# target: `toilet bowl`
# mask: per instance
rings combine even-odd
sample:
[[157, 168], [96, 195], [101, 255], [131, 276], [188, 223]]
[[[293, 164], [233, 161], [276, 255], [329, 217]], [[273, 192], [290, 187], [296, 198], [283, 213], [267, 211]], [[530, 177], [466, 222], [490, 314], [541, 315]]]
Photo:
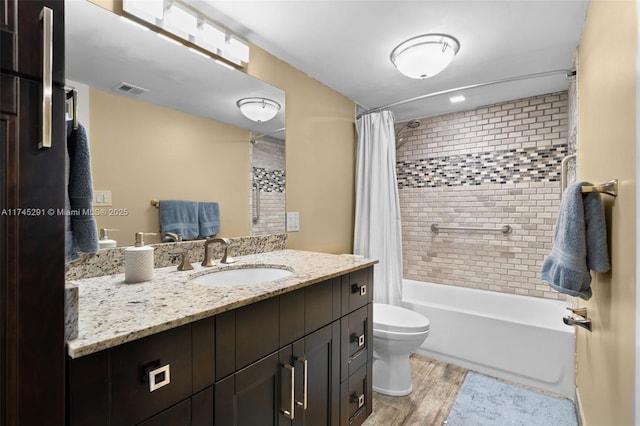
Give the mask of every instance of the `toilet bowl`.
[[382, 394], [394, 396], [402, 396], [410, 394], [412, 390], [410, 362], [409, 357], [411, 352], [416, 350], [424, 341], [429, 334], [430, 324], [427, 318], [411, 310], [393, 305], [373, 303], [373, 354], [374, 358], [373, 369], [373, 390]]

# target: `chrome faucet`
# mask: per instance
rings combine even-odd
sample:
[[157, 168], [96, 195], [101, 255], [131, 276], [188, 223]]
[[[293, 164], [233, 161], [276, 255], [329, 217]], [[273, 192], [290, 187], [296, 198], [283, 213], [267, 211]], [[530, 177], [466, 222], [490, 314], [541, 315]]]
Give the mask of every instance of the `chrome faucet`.
[[234, 259], [228, 256], [228, 249], [230, 245], [230, 240], [227, 238], [210, 238], [205, 241], [205, 252], [203, 261], [201, 265], [206, 267], [215, 266], [215, 262], [213, 258], [213, 251], [211, 247], [212, 243], [222, 243], [224, 248], [224, 253], [220, 263], [226, 264], [233, 263]]
[[161, 236], [163, 237], [162, 239], [164, 242], [166, 238], [170, 239], [173, 242], [181, 242], [182, 240], [182, 235], [180, 234], [170, 232], [166, 232]]

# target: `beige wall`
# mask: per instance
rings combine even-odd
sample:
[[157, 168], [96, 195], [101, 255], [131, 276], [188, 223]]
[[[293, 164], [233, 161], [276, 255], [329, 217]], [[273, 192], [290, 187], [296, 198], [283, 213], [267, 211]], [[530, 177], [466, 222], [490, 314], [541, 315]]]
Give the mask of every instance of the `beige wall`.
[[[121, 229], [109, 235], [121, 245], [132, 245], [135, 232], [159, 232], [159, 220], [158, 209], [150, 205], [150, 199], [179, 199], [203, 201], [217, 201], [220, 206], [220, 236], [248, 236], [248, 205], [249, 135], [247, 130], [165, 108], [97, 90], [90, 89], [90, 138], [94, 186], [96, 190], [112, 190], [113, 206], [105, 209], [128, 209], [126, 216], [110, 215], [96, 217], [99, 227]], [[156, 242], [157, 238], [149, 237], [148, 242]]]
[[578, 397], [585, 426], [617, 425], [633, 425], [633, 419], [635, 291], [635, 240], [636, 229], [635, 104], [635, 71], [637, 26], [635, 2], [595, 0], [589, 7], [578, 55], [578, 173], [581, 180], [604, 182], [614, 178], [620, 179], [619, 195], [615, 200], [603, 195], [609, 227], [611, 270], [608, 274], [594, 274], [592, 300], [580, 303], [586, 307], [593, 322], [593, 333], [577, 328], [577, 372], [576, 377]]
[[354, 122], [355, 105], [352, 101], [257, 47], [252, 47], [248, 73], [286, 91], [286, 210], [300, 212], [300, 231], [288, 234], [288, 248], [335, 253], [351, 253], [353, 240], [355, 159], [355, 146], [356, 142]]

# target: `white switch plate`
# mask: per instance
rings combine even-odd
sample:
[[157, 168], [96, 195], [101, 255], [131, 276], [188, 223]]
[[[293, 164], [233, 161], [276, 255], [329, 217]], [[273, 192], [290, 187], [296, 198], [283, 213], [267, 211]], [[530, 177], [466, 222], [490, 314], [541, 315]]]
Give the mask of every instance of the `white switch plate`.
[[110, 190], [94, 190], [94, 206], [111, 206], [112, 204], [112, 195]]
[[299, 212], [287, 212], [287, 217], [286, 224], [287, 232], [298, 232], [300, 229], [300, 221], [299, 216], [300, 216]]

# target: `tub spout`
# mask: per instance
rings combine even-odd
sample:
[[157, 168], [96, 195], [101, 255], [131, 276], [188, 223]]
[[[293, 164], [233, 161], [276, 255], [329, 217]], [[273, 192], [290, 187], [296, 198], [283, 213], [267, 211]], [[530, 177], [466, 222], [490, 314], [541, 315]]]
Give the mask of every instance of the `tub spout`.
[[592, 327], [591, 320], [590, 318], [576, 318], [569, 316], [567, 316], [563, 318], [563, 322], [567, 325], [578, 326], [583, 328], [589, 331], [592, 331]]

